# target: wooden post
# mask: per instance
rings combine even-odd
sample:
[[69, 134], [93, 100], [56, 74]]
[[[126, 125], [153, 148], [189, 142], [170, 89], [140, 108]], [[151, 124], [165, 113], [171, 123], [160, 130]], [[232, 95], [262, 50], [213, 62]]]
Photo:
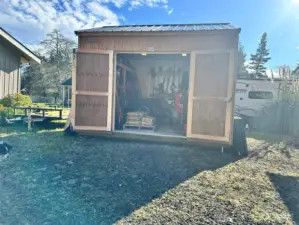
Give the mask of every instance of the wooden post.
[[123, 87], [122, 92], [123, 90], [124, 99], [126, 99], [126, 89], [127, 91], [126, 84], [126, 78], [127, 70], [125, 69], [123, 69]]
[[67, 87], [67, 104], [68, 108], [70, 108], [69, 105], [69, 89], [70, 89], [68, 85]]
[[62, 119], [62, 110], [59, 110], [59, 118]]
[[43, 108], [42, 113], [42, 117], [45, 117], [45, 110]]
[[63, 103], [62, 104], [64, 108], [65, 93], [65, 87], [64, 85], [62, 91], [63, 89]]
[[32, 129], [32, 123], [31, 125], [32, 121], [31, 114], [30, 112], [28, 115], [28, 131], [31, 131]]

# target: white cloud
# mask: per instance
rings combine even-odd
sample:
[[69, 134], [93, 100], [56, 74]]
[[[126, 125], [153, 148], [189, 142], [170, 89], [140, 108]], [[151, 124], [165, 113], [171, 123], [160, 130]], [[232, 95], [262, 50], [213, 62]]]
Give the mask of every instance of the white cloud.
[[142, 1], [140, 0], [134, 0], [132, 1], [131, 1], [130, 5], [131, 5], [130, 9], [136, 8], [142, 6]]
[[172, 14], [174, 10], [173, 9], [169, 9], [171, 10], [168, 10], [168, 15], [171, 15]]
[[102, 0], [98, 2], [109, 3], [113, 3], [116, 7], [120, 8], [124, 5], [126, 5], [124, 4], [128, 1], [126, 0]]
[[89, 11], [100, 20], [103, 21], [108, 19], [106, 18], [109, 18], [109, 22], [107, 21], [109, 24], [110, 25], [115, 25], [119, 24], [119, 20], [117, 15], [109, 9], [107, 7], [95, 2], [89, 2], [87, 8], [88, 6]]
[[295, 46], [297, 47], [295, 48], [299, 50], [299, 46]]
[[137, 8], [143, 6], [147, 6], [152, 8], [157, 7], [161, 7], [166, 9], [167, 11], [168, 5], [168, 0], [134, 0], [130, 1], [130, 7], [131, 5], [130, 9], [132, 9]]
[[168, 14], [172, 14], [173, 10], [168, 8], [168, 0], [74, 0], [70, 1], [50, 0], [1, 0], [0, 16], [1, 26], [22, 42], [30, 45], [38, 43], [44, 38], [46, 33], [50, 32], [54, 29], [60, 29], [64, 35], [72, 39], [77, 40], [73, 32], [76, 30], [109, 25], [116, 25], [127, 19], [122, 15], [117, 15], [110, 7], [112, 4], [119, 8], [128, 7], [130, 10], [142, 7], [148, 7], [152, 8], [156, 7], [165, 9]]

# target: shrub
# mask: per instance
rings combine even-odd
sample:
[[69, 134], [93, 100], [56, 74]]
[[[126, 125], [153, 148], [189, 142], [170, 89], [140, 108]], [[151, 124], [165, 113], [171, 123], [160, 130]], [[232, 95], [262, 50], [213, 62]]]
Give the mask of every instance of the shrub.
[[32, 103], [31, 98], [29, 96], [21, 94], [22, 93], [19, 93], [15, 94], [9, 95], [0, 100], [0, 104], [4, 106], [5, 107], [24, 106], [30, 106]]
[[5, 107], [1, 104], [0, 105], [0, 114], [3, 110], [4, 112]]
[[12, 108], [8, 107], [4, 107], [3, 105], [0, 105], [0, 119], [3, 120], [5, 118], [11, 118], [13, 117], [13, 113], [14, 113]]
[[294, 137], [299, 137], [299, 83], [296, 81], [289, 81], [282, 83], [279, 89], [278, 97], [277, 101], [274, 102], [270, 105], [265, 107], [260, 113], [258, 120], [258, 128], [264, 131], [275, 132], [282, 134], [290, 135]]

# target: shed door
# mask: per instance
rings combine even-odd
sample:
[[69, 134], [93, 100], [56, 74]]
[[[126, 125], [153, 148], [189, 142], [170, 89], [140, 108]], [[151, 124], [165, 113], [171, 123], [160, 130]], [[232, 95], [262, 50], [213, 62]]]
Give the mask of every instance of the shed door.
[[227, 144], [232, 144], [234, 102], [235, 78], [235, 57], [234, 49], [230, 51], [204, 52], [194, 52], [191, 56], [190, 81], [190, 86], [188, 108], [188, 114], [187, 137]]
[[76, 88], [75, 109], [75, 125], [74, 123], [75, 130], [86, 130], [90, 131], [94, 130], [111, 131], [112, 105], [113, 64], [113, 52], [108, 52], [104, 51], [100, 53], [81, 52], [77, 50], [76, 61], [76, 80], [74, 84]]

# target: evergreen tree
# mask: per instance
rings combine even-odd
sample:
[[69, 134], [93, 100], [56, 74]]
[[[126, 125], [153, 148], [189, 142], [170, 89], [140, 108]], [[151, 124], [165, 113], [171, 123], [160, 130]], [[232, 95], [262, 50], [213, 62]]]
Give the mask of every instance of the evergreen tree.
[[267, 48], [267, 34], [266, 32], [262, 34], [261, 40], [259, 46], [257, 49], [256, 54], [251, 54], [250, 65], [249, 67], [252, 72], [251, 72], [250, 76], [253, 78], [267, 78], [266, 72], [266, 68], [264, 65], [272, 58], [270, 57], [269, 56], [269, 51]]
[[247, 70], [247, 67], [245, 63], [246, 63], [246, 53], [244, 51], [244, 47], [241, 42], [240, 44], [239, 42], [238, 56], [238, 60], [237, 77], [240, 78], [249, 78], [249, 74]]
[[293, 78], [298, 79], [299, 79], [299, 62], [298, 62], [296, 67], [292, 72], [292, 74]]

